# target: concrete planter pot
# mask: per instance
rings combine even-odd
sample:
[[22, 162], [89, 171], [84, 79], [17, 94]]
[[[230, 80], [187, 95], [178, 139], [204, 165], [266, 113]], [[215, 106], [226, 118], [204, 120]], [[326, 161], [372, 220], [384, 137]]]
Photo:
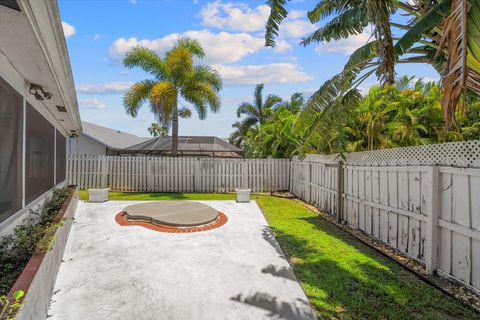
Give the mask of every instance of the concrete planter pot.
[[250, 202], [250, 198], [251, 190], [249, 189], [243, 189], [237, 188], [236, 191], [237, 196], [236, 201], [239, 203], [248, 203]]
[[22, 300], [23, 305], [14, 318], [20, 320], [29, 319], [42, 320], [47, 319], [47, 313], [55, 282], [66, 245], [68, 237], [73, 221], [78, 202], [78, 193], [75, 189], [69, 196], [61, 208], [58, 214], [58, 219], [64, 219], [63, 223], [56, 231], [54, 237], [54, 244], [53, 248], [45, 253], [37, 254], [37, 253], [32, 256], [17, 280], [11, 289], [8, 296], [12, 297], [15, 292], [21, 289], [26, 293]]
[[105, 188], [101, 189], [88, 189], [89, 202], [98, 203], [104, 202], [108, 201], [109, 193], [110, 188]]

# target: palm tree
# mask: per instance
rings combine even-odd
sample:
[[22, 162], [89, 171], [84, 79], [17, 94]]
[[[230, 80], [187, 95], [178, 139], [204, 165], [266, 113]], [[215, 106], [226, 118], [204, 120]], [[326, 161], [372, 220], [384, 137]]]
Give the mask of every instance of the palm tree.
[[191, 115], [191, 111], [184, 107], [179, 108], [179, 102], [180, 98], [193, 105], [201, 120], [205, 119], [209, 108], [213, 112], [218, 112], [220, 108], [220, 99], [218, 94], [222, 87], [222, 82], [218, 72], [205, 65], [193, 65], [193, 57], [204, 58], [204, 52], [199, 42], [189, 38], [181, 38], [176, 43], [173, 48], [162, 57], [151, 50], [141, 47], [136, 47], [130, 50], [124, 58], [124, 65], [129, 68], [139, 67], [154, 77], [135, 83], [124, 95], [123, 104], [127, 113], [133, 117], [137, 116], [139, 110], [144, 103], [148, 101], [150, 109], [159, 124], [168, 128], [172, 126], [172, 155], [177, 157], [178, 149], [178, 123], [179, 117]]
[[269, 94], [264, 102], [262, 93], [264, 88], [264, 84], [257, 84], [254, 91], [254, 102], [252, 103], [244, 102], [240, 104], [237, 110], [237, 117], [240, 118], [243, 114], [247, 117], [242, 121], [244, 121], [252, 126], [259, 124], [263, 124], [268, 121], [271, 117], [272, 109], [283, 100], [279, 97], [280, 96]]
[[411, 16], [411, 23], [406, 27], [407, 31], [395, 44], [396, 54], [415, 53], [419, 56], [409, 57], [409, 61], [428, 63], [435, 67], [442, 77], [443, 94], [441, 102], [447, 129], [454, 125], [456, 111], [462, 96], [463, 106], [467, 107], [466, 102], [469, 96], [467, 90], [480, 95], [480, 47], [479, 43], [480, 33], [480, 2], [476, 0], [461, 0], [423, 1], [418, 0], [402, 3], [401, 8]]
[[[360, 34], [371, 25], [374, 28], [373, 33], [376, 41], [374, 41], [377, 60], [376, 74], [382, 83], [393, 84], [395, 80], [395, 71], [394, 69], [396, 58], [393, 47], [393, 40], [390, 23], [390, 15], [396, 11], [395, 1], [391, 0], [360, 0], [356, 1], [346, 0], [319, 0], [314, 9], [308, 13], [309, 20], [313, 24], [324, 20], [328, 21], [324, 25], [301, 41], [301, 44], [305, 46], [313, 42], [329, 42], [333, 40], [345, 39], [351, 36]], [[265, 42], [266, 46], [275, 46], [275, 38], [278, 34], [279, 27], [282, 21], [287, 17], [286, 0], [272, 0], [268, 2], [271, 9], [269, 18], [266, 27]]]
[[303, 94], [299, 92], [296, 92], [290, 96], [290, 101], [287, 101], [283, 102], [276, 107], [278, 108], [285, 107], [287, 110], [294, 114], [298, 113], [301, 109], [302, 110], [305, 103], [305, 100]]
[[229, 143], [230, 143], [238, 147], [242, 147], [243, 142], [246, 137], [249, 130], [253, 125], [254, 124], [249, 121], [243, 120], [245, 121], [236, 121], [233, 125], [232, 123], [232, 127], [236, 129], [229, 137]]
[[151, 136], [155, 137], [162, 136], [167, 136], [168, 134], [168, 128], [162, 125], [160, 125], [157, 123], [152, 123], [150, 127], [147, 129]]

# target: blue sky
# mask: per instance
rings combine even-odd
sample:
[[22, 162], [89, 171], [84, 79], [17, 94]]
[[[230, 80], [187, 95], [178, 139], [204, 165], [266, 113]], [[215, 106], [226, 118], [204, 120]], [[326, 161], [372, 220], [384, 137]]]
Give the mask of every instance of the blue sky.
[[[192, 119], [180, 120], [180, 135], [214, 135], [225, 138], [232, 132], [231, 124], [237, 120], [236, 109], [240, 101], [252, 101], [252, 92], [256, 83], [265, 83], [265, 93], [275, 93], [286, 99], [294, 92], [304, 92], [307, 96], [313, 92], [326, 80], [341, 70], [350, 53], [369, 39], [369, 32], [341, 41], [303, 47], [298, 44], [300, 38], [316, 28], [307, 21], [306, 13], [316, 2], [296, 0], [289, 3], [289, 17], [282, 26], [276, 48], [264, 48], [264, 25], [269, 12], [263, 1], [243, 1], [159, 0], [82, 0], [58, 0], [74, 76], [82, 120], [148, 137], [147, 129], [153, 121], [153, 116], [146, 105], [135, 119], [126, 114], [122, 106], [122, 95], [132, 83], [150, 76], [137, 69], [130, 70], [122, 67], [121, 60], [126, 51], [133, 46], [142, 45], [161, 53], [169, 49], [177, 38], [187, 36], [198, 39], [204, 47], [206, 56], [203, 62], [209, 64], [221, 73], [225, 88], [221, 91], [222, 107], [218, 114], [209, 113], [206, 120], [201, 121], [194, 112]], [[433, 80], [439, 79], [437, 73], [428, 65], [404, 65], [396, 67], [398, 76], [406, 74]], [[363, 85], [364, 90], [375, 83], [375, 78], [370, 78]]]

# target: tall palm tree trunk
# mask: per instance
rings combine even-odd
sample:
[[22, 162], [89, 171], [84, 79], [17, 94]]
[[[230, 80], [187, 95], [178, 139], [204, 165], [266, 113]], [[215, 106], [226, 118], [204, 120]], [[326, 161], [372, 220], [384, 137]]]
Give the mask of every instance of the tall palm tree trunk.
[[175, 109], [173, 113], [172, 122], [172, 155], [173, 157], [177, 157], [178, 155], [178, 124], [179, 119], [178, 114], [178, 107], [175, 107]]

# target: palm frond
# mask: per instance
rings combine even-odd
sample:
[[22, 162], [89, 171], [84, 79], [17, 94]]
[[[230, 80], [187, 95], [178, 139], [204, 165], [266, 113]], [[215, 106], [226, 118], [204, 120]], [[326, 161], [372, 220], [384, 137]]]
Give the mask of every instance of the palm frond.
[[280, 23], [287, 17], [288, 12], [286, 9], [286, 0], [268, 0], [267, 4], [270, 8], [270, 14], [266, 24], [265, 41], [265, 46], [270, 47], [275, 47], [275, 39], [278, 35]]
[[123, 64], [128, 68], [139, 67], [144, 70], [144, 71], [153, 75], [158, 79], [164, 79], [166, 75], [165, 63], [155, 52], [149, 49], [142, 47], [135, 47], [130, 50], [125, 56], [123, 60]]
[[250, 117], [256, 117], [258, 118], [259, 114], [258, 116], [257, 108], [253, 105], [250, 103], [244, 102], [242, 103], [241, 103], [237, 109], [237, 117], [241, 117], [242, 115], [246, 115]]
[[356, 8], [351, 8], [341, 13], [314, 32], [301, 40], [301, 45], [306, 46], [314, 42], [319, 42], [343, 39], [350, 37], [348, 36], [356, 35], [362, 32], [364, 28], [368, 25], [368, 20], [363, 11]]
[[176, 112], [177, 98], [177, 90], [174, 84], [170, 82], [166, 81], [160, 81], [155, 84], [152, 88], [149, 95], [150, 103], [150, 107], [152, 111], [155, 115], [161, 115], [162, 119], [170, 118], [172, 113]]
[[439, 52], [446, 48], [447, 52], [447, 61], [445, 67], [445, 71], [443, 79], [443, 88], [442, 107], [447, 127], [451, 125], [455, 118], [455, 112], [462, 93], [466, 86], [467, 76], [468, 72], [466, 63], [467, 59], [467, 0], [451, 0], [451, 12], [444, 22], [442, 33], [442, 38], [439, 47]]
[[308, 17], [311, 23], [315, 23], [319, 22], [323, 19], [326, 19], [334, 14], [338, 14], [348, 9], [348, 5], [352, 2], [348, 0], [320, 0], [312, 10], [308, 12]]
[[138, 82], [133, 85], [129, 89], [125, 94], [123, 98], [123, 104], [124, 108], [129, 115], [133, 117], [137, 116], [139, 110], [144, 102], [149, 98], [150, 92], [155, 85], [155, 81], [151, 80], [145, 80]]
[[179, 46], [167, 52], [165, 58], [166, 68], [171, 78], [173, 78], [176, 83], [182, 83], [187, 76], [187, 75], [191, 73], [193, 69], [193, 63], [192, 54], [189, 49], [185, 47]]
[[200, 58], [204, 58], [205, 54], [200, 42], [198, 40], [190, 38], [191, 37], [183, 37], [179, 39], [176, 41], [174, 48], [183, 47], [187, 49], [192, 55], [197, 57]]
[[207, 83], [213, 87], [217, 92], [221, 90], [222, 88], [222, 80], [218, 72], [210, 67], [205, 65], [198, 65], [196, 66], [195, 66], [192, 74], [190, 78], [191, 83], [192, 82], [203, 82]]
[[450, 5], [449, 1], [443, 1], [436, 4], [418, 21], [395, 43], [394, 48], [396, 55], [400, 56], [404, 54], [425, 35], [433, 28], [437, 26], [442, 19], [449, 14], [450, 10]]
[[254, 90], [254, 95], [255, 107], [260, 111], [263, 105], [263, 98], [262, 93], [264, 88], [264, 84], [262, 82], [261, 84], [257, 84]]
[[273, 108], [282, 101], [281, 97], [280, 97], [277, 95], [269, 94], [271, 95], [268, 95], [264, 102], [263, 109], [271, 109]]

